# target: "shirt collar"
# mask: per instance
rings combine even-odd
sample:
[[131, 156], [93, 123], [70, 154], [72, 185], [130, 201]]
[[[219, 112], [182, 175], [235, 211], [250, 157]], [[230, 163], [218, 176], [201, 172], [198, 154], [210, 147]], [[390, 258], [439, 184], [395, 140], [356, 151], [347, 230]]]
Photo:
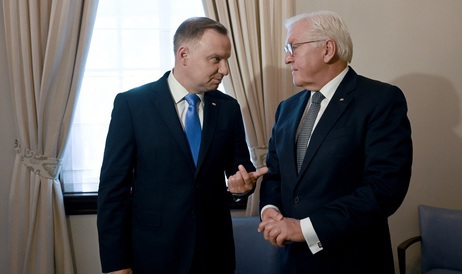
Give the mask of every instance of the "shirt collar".
[[342, 72], [330, 81], [323, 87], [322, 87], [320, 91], [329, 102], [331, 98], [332, 98], [336, 90], [347, 73], [349, 69], [348, 65]]
[[[168, 77], [167, 81], [170, 88], [171, 93], [174, 99], [176, 104], [177, 104], [182, 100], [183, 100], [185, 96], [189, 93], [176, 79], [173, 74], [173, 69], [172, 69]], [[203, 102], [204, 94], [205, 93], [198, 93], [195, 95], [198, 95], [202, 103]]]

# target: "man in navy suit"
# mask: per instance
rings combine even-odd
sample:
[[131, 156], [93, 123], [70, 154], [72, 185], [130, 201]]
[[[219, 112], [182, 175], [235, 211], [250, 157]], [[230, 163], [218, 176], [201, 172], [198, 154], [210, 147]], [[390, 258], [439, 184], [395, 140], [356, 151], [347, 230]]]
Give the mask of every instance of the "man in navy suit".
[[[256, 171], [250, 160], [240, 108], [236, 100], [216, 89], [228, 72], [228, 59], [231, 53], [231, 44], [225, 27], [216, 21], [203, 17], [188, 19], [179, 26], [174, 37], [175, 67], [156, 81], [116, 95], [110, 126], [107, 137], [98, 195], [98, 213], [97, 220], [102, 272], [146, 274], [234, 273], [235, 265], [234, 245], [229, 202], [230, 193], [249, 195], [254, 189], [256, 179], [266, 172], [266, 168]], [[201, 101], [196, 105], [202, 130], [200, 147], [190, 147], [184, 130], [185, 118], [188, 106], [184, 98], [187, 94], [196, 94]], [[199, 150], [196, 164], [192, 152], [195, 148]], [[229, 177], [227, 188], [225, 174]]]
[[[294, 84], [305, 89], [285, 100], [278, 106], [268, 150], [267, 163], [269, 171], [263, 178], [260, 195], [261, 222], [259, 230], [269, 242], [280, 247], [279, 253], [281, 273], [363, 274], [394, 273], [394, 266], [388, 222], [388, 217], [396, 211], [404, 200], [410, 182], [412, 159], [412, 147], [410, 123], [407, 116], [407, 103], [401, 90], [395, 86], [358, 75], [349, 65], [352, 58], [352, 42], [346, 26], [337, 13], [326, 11], [320, 11], [315, 13], [298, 15], [285, 21], [288, 29], [285, 62], [291, 66]], [[303, 146], [305, 155], [300, 161], [301, 167], [297, 168], [297, 150], [298, 134], [316, 93], [322, 93], [320, 107], [308, 144]]]

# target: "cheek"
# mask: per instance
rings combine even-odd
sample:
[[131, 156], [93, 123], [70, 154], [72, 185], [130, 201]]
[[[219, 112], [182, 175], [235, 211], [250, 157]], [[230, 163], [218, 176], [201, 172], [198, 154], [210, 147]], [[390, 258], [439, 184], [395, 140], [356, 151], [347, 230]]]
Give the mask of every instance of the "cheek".
[[316, 69], [317, 66], [315, 62], [312, 61], [314, 60], [310, 60], [308, 58], [304, 59], [298, 60], [300, 61], [296, 63], [296, 67], [298, 70], [298, 77], [304, 78], [309, 77], [313, 74]]
[[214, 66], [208, 62], [202, 61], [201, 62], [197, 62], [197, 65], [195, 69], [196, 71], [195, 70], [196, 75], [202, 75], [203, 77], [212, 74], [215, 69], [215, 66]]
[[295, 60], [295, 64], [298, 69], [302, 71], [307, 69], [308, 67], [309, 69], [310, 61], [308, 57], [302, 57]]

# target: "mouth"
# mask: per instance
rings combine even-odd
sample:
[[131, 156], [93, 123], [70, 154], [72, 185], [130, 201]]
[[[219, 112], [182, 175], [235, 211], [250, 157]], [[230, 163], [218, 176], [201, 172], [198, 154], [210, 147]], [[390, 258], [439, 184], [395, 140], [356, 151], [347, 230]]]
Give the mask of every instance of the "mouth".
[[222, 78], [213, 78], [212, 81], [212, 83], [214, 83], [218, 85], [221, 84], [222, 80]]

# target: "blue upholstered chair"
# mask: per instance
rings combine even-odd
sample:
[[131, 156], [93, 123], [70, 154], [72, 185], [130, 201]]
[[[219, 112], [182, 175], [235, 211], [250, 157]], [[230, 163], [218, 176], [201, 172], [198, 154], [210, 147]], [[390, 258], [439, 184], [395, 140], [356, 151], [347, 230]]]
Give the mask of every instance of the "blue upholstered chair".
[[427, 274], [462, 274], [462, 210], [448, 209], [422, 205], [418, 206], [419, 218], [420, 235], [409, 239], [401, 243], [398, 247], [398, 258], [400, 274], [406, 274], [406, 249], [413, 244], [417, 242], [421, 242], [421, 253], [422, 273]]
[[233, 226], [236, 254], [236, 270], [235, 274], [278, 274], [279, 272], [278, 268], [277, 251], [278, 248], [272, 245], [264, 239], [263, 235], [257, 231], [260, 221], [259, 217], [233, 217]]

